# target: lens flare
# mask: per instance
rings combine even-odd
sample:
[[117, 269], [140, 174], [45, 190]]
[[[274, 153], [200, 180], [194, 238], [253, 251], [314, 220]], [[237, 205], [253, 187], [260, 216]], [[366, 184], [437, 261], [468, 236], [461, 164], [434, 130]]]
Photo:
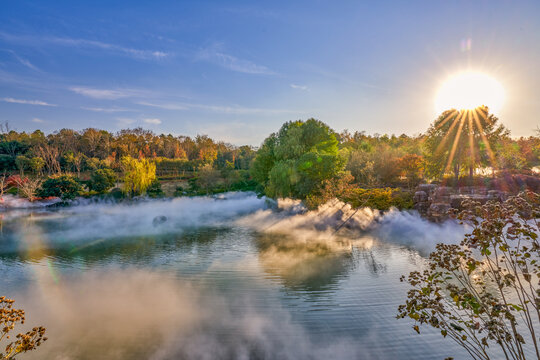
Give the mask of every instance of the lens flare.
[[446, 110], [452, 109], [461, 110], [471, 110], [483, 105], [488, 107], [492, 113], [496, 113], [501, 109], [505, 96], [505, 92], [503, 86], [495, 79], [483, 73], [475, 72], [466, 72], [454, 76], [450, 78], [442, 85], [437, 94], [435, 102], [435, 109], [439, 114]]

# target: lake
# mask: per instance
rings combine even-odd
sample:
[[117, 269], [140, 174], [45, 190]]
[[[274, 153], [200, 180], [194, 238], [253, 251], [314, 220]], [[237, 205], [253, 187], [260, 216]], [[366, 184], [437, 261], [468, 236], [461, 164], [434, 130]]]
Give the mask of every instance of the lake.
[[[454, 223], [432, 224], [411, 213], [392, 211], [383, 215], [365, 208], [355, 213], [337, 201], [315, 212], [305, 212], [297, 203], [284, 201], [276, 208], [251, 194], [231, 193], [218, 198], [188, 198], [142, 201], [131, 204], [89, 204], [53, 209], [12, 210], [3, 213], [0, 243], [0, 293], [16, 300], [15, 306], [26, 309], [28, 326], [44, 325], [50, 339], [38, 349], [20, 357], [31, 359], [414, 359], [468, 358], [459, 346], [426, 328], [420, 336], [413, 331], [411, 321], [396, 319], [398, 305], [405, 301], [407, 286], [399, 281], [401, 275], [424, 266], [424, 258], [438, 241], [457, 242], [463, 237], [463, 229]], [[351, 221], [337, 231], [335, 225], [352, 216]]]

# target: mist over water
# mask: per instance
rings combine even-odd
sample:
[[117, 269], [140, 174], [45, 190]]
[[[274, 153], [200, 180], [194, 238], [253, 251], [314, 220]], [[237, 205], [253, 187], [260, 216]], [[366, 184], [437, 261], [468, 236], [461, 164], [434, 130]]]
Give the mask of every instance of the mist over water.
[[217, 199], [209, 197], [143, 201], [131, 204], [86, 204], [52, 210], [32, 210], [4, 213], [0, 243], [0, 292], [17, 300], [16, 305], [26, 309], [28, 326], [41, 325], [46, 326], [49, 342], [26, 357], [33, 359], [147, 359], [429, 359], [463, 355], [460, 349], [433, 332], [418, 337], [407, 322], [395, 320], [396, 308], [406, 297], [406, 289], [398, 280], [400, 275], [423, 266], [423, 257], [437, 241], [460, 241], [464, 230], [455, 223], [431, 224], [413, 213], [390, 211], [383, 214], [369, 209], [354, 210], [335, 200], [314, 211], [308, 211], [295, 201], [285, 200], [273, 205], [255, 195], [230, 193]]

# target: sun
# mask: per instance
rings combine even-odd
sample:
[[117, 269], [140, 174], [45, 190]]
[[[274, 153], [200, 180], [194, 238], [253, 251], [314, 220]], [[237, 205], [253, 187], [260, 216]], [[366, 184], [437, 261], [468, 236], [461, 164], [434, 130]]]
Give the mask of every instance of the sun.
[[483, 105], [488, 107], [492, 113], [497, 113], [501, 108], [503, 104], [505, 96], [505, 92], [503, 87], [498, 81], [486, 74], [479, 72], [464, 72], [451, 77], [444, 83], [439, 90], [435, 99], [435, 108], [438, 114], [450, 109], [463, 110], [471, 110]]

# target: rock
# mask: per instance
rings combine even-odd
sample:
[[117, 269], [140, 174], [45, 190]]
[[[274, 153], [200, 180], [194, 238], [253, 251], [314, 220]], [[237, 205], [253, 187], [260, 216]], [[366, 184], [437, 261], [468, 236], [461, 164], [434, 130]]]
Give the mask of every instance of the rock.
[[432, 203], [429, 208], [428, 215], [429, 218], [434, 221], [440, 221], [445, 220], [448, 216], [448, 211], [451, 208], [449, 203]]
[[152, 223], [154, 227], [155, 227], [164, 223], [168, 220], [166, 216], [157, 216], [153, 219]]
[[453, 208], [457, 209], [461, 209], [461, 207], [463, 200], [468, 198], [462, 195], [453, 195], [451, 196], [450, 197], [450, 206]]
[[413, 197], [413, 200], [415, 203], [420, 202], [424, 202], [428, 201], [428, 196], [426, 192], [424, 191], [416, 191]]
[[419, 184], [417, 188], [417, 191], [422, 191], [429, 195], [437, 188], [437, 185], [433, 184]]

